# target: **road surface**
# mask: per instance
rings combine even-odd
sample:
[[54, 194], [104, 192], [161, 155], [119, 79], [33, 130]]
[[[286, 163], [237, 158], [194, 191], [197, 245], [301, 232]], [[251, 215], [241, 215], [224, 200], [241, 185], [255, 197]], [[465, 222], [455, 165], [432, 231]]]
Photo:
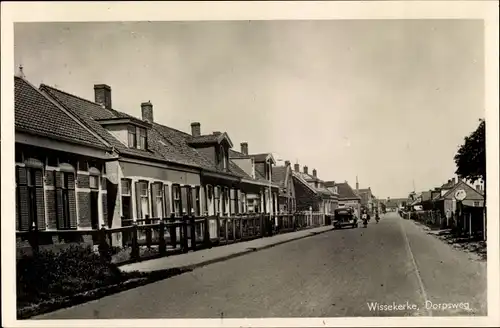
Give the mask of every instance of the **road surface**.
[[394, 213], [389, 213], [377, 224], [370, 222], [367, 228], [335, 230], [201, 268], [188, 273], [67, 309], [61, 310], [38, 317], [40, 319], [180, 318], [300, 317], [406, 316], [486, 315], [486, 262], [481, 262], [429, 235], [411, 221], [401, 219]]

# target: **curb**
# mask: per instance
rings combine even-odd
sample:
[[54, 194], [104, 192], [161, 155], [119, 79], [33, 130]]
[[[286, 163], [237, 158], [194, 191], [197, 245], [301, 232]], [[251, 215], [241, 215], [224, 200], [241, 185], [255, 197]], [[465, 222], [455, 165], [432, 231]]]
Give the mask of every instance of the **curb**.
[[170, 268], [174, 270], [178, 269], [183, 270], [192, 270], [212, 264], [225, 261], [231, 259], [246, 255], [250, 253], [256, 252], [258, 251], [268, 249], [280, 245], [290, 242], [310, 237], [327, 232], [331, 231], [331, 229], [318, 232], [310, 232], [309, 234], [295, 238], [286, 240], [256, 248], [248, 248], [244, 251], [217, 258], [198, 263], [190, 265], [176, 267]]

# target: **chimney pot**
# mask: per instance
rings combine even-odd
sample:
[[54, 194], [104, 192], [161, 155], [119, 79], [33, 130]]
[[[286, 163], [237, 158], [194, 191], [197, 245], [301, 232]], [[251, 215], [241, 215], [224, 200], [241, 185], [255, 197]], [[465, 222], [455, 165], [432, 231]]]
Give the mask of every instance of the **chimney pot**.
[[153, 115], [153, 106], [151, 102], [149, 101], [147, 102], [145, 102], [141, 103], [141, 108], [142, 120], [152, 123], [154, 122]]
[[191, 123], [191, 133], [193, 137], [197, 137], [201, 135], [201, 124], [198, 122], [195, 122]]
[[317, 170], [315, 169], [313, 169], [312, 174], [313, 172], [313, 177], [317, 177]]
[[285, 166], [290, 166], [290, 161], [286, 160], [285, 162]]
[[94, 86], [95, 102], [103, 106], [107, 109], [111, 109], [112, 108], [111, 95], [111, 87], [105, 84], [95, 84]]
[[243, 155], [248, 155], [248, 143], [246, 142], [242, 142], [240, 145], [241, 149], [241, 153], [245, 154]]
[[454, 178], [452, 180], [454, 186], [456, 183], [456, 179]]
[[308, 168], [309, 167], [305, 166], [303, 168], [303, 173], [308, 174]]
[[294, 164], [294, 170], [295, 172], [299, 172], [299, 170], [300, 168], [298, 163]]
[[219, 131], [215, 131], [214, 130], [213, 135], [217, 136], [221, 134], [221, 132]]

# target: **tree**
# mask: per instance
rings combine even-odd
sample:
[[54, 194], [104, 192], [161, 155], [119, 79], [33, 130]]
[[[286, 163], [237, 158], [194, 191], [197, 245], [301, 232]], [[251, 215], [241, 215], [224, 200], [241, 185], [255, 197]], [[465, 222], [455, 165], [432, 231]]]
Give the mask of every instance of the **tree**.
[[454, 158], [457, 168], [455, 172], [460, 178], [473, 182], [477, 181], [480, 178], [483, 182], [485, 187], [484, 191], [485, 201], [486, 205], [486, 157], [485, 150], [486, 146], [485, 139], [485, 122], [482, 118], [477, 129], [464, 139], [464, 144], [460, 146], [460, 147]]

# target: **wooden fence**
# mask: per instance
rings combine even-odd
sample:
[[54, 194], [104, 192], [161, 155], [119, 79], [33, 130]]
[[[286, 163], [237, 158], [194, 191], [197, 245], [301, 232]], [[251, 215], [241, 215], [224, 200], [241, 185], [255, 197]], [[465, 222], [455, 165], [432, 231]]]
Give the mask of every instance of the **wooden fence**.
[[321, 213], [302, 212], [293, 214], [242, 214], [230, 216], [206, 216], [202, 217], [188, 216], [164, 218], [148, 218], [137, 220], [122, 220], [122, 227], [116, 228], [109, 228], [103, 227], [98, 230], [66, 230], [17, 232], [18, 250], [24, 245], [25, 253], [37, 252], [41, 249], [47, 248], [53, 250], [61, 249], [73, 244], [83, 244], [97, 247], [101, 255], [108, 257], [113, 261], [121, 264], [137, 262], [142, 260], [189, 252], [259, 238], [268, 237], [280, 233], [285, 233], [324, 225], [330, 218]]
[[480, 207], [472, 207], [464, 206], [462, 211], [454, 213], [451, 213], [450, 217], [446, 217], [439, 211], [419, 211], [407, 212], [402, 216], [405, 218], [420, 222], [432, 228], [450, 229], [455, 233], [462, 236], [477, 237], [486, 240], [486, 217], [484, 208]]

